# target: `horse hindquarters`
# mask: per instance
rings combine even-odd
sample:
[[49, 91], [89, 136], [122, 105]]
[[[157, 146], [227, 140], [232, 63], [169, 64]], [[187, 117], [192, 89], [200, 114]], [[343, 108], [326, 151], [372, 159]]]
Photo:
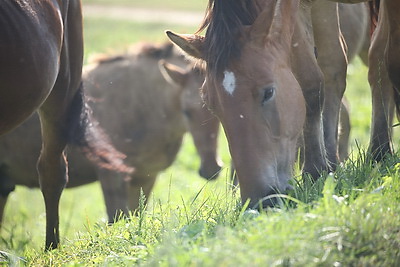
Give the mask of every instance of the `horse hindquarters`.
[[[62, 36], [62, 22], [54, 6], [49, 3], [38, 4], [37, 1], [30, 1], [24, 4], [19, 1], [2, 1], [0, 8], [0, 63], [0, 134], [4, 134], [14, 128], [21, 123], [27, 118], [44, 102], [55, 82], [57, 76]], [[46, 21], [52, 21], [51, 25]]]

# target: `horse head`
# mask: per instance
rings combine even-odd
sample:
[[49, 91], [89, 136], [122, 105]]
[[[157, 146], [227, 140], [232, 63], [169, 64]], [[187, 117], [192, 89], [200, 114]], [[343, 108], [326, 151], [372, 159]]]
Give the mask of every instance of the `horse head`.
[[[276, 199], [267, 196], [284, 192], [290, 188], [289, 183], [295, 158], [298, 138], [301, 133], [305, 118], [305, 101], [299, 84], [292, 71], [290, 63], [291, 42], [299, 0], [266, 1], [263, 5], [248, 7], [246, 12], [237, 7], [231, 7], [221, 1], [215, 0], [208, 18], [209, 24], [205, 38], [198, 35], [179, 35], [168, 31], [167, 35], [172, 41], [190, 55], [206, 62], [206, 78], [202, 88], [203, 98], [208, 106], [221, 121], [228, 140], [230, 152], [235, 166], [240, 185], [242, 202], [250, 200], [250, 208], [258, 205], [269, 206], [274, 205]], [[234, 14], [252, 13], [251, 9], [258, 11], [252, 22], [251, 16], [244, 18]]]

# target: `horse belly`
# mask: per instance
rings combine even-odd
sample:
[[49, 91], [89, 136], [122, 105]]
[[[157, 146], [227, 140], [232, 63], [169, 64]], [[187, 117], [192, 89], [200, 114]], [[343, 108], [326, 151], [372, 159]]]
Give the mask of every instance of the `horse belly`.
[[49, 94], [54, 84], [57, 77], [59, 66], [59, 56], [61, 48], [62, 32], [62, 22], [59, 14], [50, 8], [50, 7], [41, 12], [35, 12], [35, 4], [21, 6], [11, 1], [4, 4], [0, 5], [0, 110], [0, 134], [10, 130], [23, 121], [41, 105]]

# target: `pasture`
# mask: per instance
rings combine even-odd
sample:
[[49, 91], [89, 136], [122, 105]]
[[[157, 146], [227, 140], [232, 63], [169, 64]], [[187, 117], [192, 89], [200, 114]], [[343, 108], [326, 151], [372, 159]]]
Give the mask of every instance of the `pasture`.
[[[225, 164], [218, 180], [207, 182], [197, 174], [199, 159], [190, 136], [185, 137], [183, 146], [174, 164], [160, 175], [146, 211], [142, 206], [140, 214], [121, 221], [112, 226], [108, 226], [104, 203], [98, 183], [64, 191], [61, 200], [60, 228], [61, 248], [50, 252], [43, 252], [45, 218], [43, 199], [39, 190], [20, 187], [11, 195], [5, 211], [4, 222], [0, 237], [0, 264], [38, 266], [86, 266], [97, 265], [124, 266], [139, 265], [162, 266], [397, 266], [400, 260], [400, 161], [397, 155], [380, 164], [371, 163], [366, 152], [369, 136], [371, 104], [369, 88], [366, 80], [367, 69], [358, 59], [349, 66], [346, 96], [350, 103], [350, 115], [352, 123], [350, 157], [336, 173], [322, 178], [315, 184], [299, 182], [286, 198], [281, 209], [269, 210], [261, 214], [246, 212], [239, 207], [239, 194], [232, 191], [229, 185], [229, 155], [225, 139], [221, 134], [219, 152]], [[164, 29], [170, 29], [182, 33], [193, 33], [197, 25], [178, 25], [85, 17], [85, 62], [98, 53], [120, 52], [128, 48], [130, 44], [141, 41], [160, 42], [166, 40]], [[169, 8], [202, 12], [207, 1], [137, 1], [119, 0], [112, 2], [129, 6]], [[104, 0], [87, 0], [83, 3], [110, 3]], [[394, 139], [397, 146], [399, 138], [398, 133]]]

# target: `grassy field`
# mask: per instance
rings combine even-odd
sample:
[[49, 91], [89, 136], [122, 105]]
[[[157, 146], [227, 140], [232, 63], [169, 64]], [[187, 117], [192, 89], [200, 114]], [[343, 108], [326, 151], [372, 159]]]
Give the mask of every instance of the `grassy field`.
[[[216, 182], [206, 182], [197, 175], [199, 161], [190, 136], [185, 137], [184, 144], [174, 164], [160, 175], [148, 207], [139, 216], [120, 221], [111, 227], [106, 224], [106, 215], [100, 188], [98, 183], [64, 191], [61, 202], [61, 216], [60, 227], [62, 248], [51, 252], [43, 253], [45, 221], [43, 200], [39, 190], [19, 187], [11, 196], [5, 212], [5, 218], [0, 241], [0, 265], [57, 266], [129, 266], [133, 265], [164, 266], [397, 266], [400, 262], [400, 171], [399, 158], [395, 156], [383, 164], [372, 164], [364, 153], [369, 139], [370, 109], [370, 99], [366, 76], [367, 69], [358, 59], [349, 67], [348, 88], [346, 94], [350, 102], [352, 126], [350, 159], [333, 175], [325, 177], [313, 185], [307, 182], [298, 184], [280, 209], [271, 210], [261, 213], [244, 211], [239, 205], [239, 196], [237, 192], [232, 192], [228, 184], [229, 156], [224, 136], [220, 138], [220, 153], [226, 166]], [[98, 53], [123, 51], [132, 43], [140, 41], [160, 42], [165, 40], [163, 32], [166, 28], [182, 32], [193, 32], [197, 26], [167, 25], [85, 18], [85, 60]], [[191, 4], [187, 9], [194, 10], [199, 8], [197, 1], [140, 1], [118, 0], [113, 3], [155, 6], [168, 8], [167, 3]], [[106, 0], [85, 0], [84, 3], [102, 3]]]

